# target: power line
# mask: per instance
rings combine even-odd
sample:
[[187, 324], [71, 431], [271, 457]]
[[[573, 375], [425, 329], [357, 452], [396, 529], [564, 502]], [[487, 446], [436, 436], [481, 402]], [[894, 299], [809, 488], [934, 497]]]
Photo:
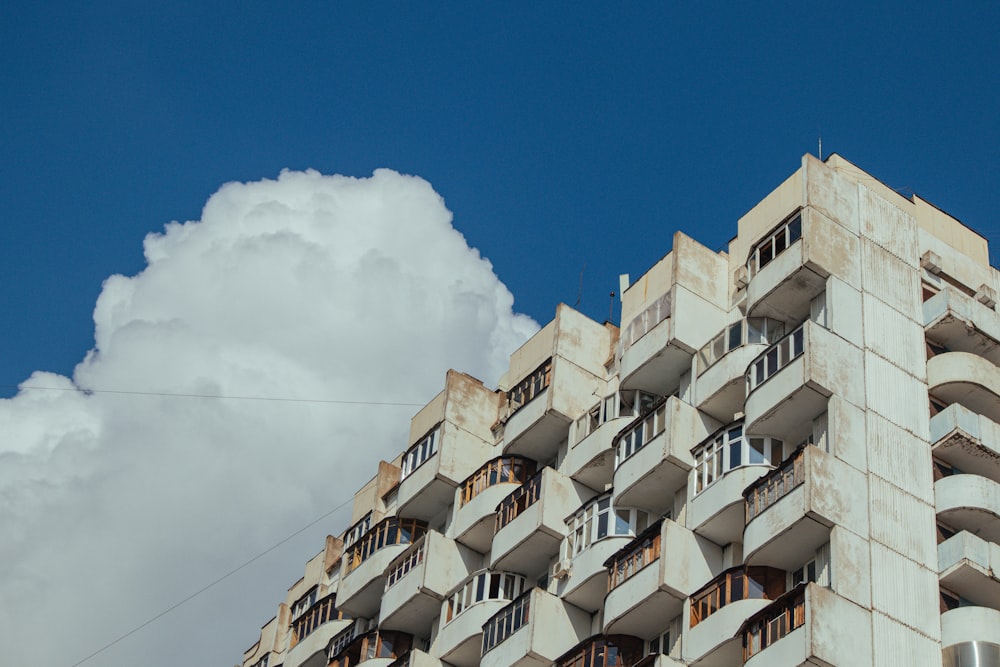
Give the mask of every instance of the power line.
[[161, 392], [96, 389], [88, 389], [76, 387], [51, 387], [23, 385], [0, 384], [0, 387], [24, 390], [68, 391], [81, 393], [85, 395], [100, 394], [132, 395], [189, 398], [222, 399], [285, 402], [319, 403], [330, 404], [361, 405], [393, 406], [424, 407], [424, 403], [337, 400], [331, 399], [292, 398], [284, 397], [248, 396]]
[[135, 633], [150, 625], [164, 616], [215, 586], [223, 581], [284, 544], [308, 529], [346, 506], [353, 501], [353, 496], [342, 503], [265, 550], [259, 553], [230, 571], [214, 580], [193, 593], [108, 643], [72, 665], [71, 667], [77, 667], [110, 648]]

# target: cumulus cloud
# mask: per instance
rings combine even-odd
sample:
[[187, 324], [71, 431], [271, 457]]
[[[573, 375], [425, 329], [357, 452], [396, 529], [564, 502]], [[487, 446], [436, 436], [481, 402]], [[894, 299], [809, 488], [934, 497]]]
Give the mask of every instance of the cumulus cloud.
[[[147, 268], [136, 276], [107, 278], [95, 309], [95, 345], [69, 378], [38, 372], [24, 382], [17, 396], [0, 402], [0, 635], [9, 664], [68, 666], [337, 505], [374, 473], [376, 461], [403, 450], [409, 418], [418, 408], [313, 402], [182, 398], [158, 393], [424, 403], [442, 388], [446, 369], [454, 367], [493, 383], [504, 369], [509, 353], [538, 328], [533, 321], [512, 311], [513, 297], [456, 229], [441, 197], [424, 180], [380, 169], [367, 179], [284, 171], [277, 180], [226, 184], [207, 202], [200, 221], [170, 224], [144, 240]], [[230, 665], [238, 661], [310, 557], [322, 547], [321, 536], [347, 527], [343, 511], [206, 593], [88, 661], [86, 665]]]

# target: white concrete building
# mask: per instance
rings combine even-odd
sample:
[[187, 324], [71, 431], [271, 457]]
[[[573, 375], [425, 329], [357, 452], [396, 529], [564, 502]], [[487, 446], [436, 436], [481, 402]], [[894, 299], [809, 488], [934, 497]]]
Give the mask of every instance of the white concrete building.
[[562, 667], [693, 666], [1000, 667], [1000, 273], [989, 265], [986, 239], [917, 196], [906, 199], [837, 155], [822, 162], [807, 154], [796, 172], [740, 219], [728, 252], [716, 253], [677, 232], [672, 250], [622, 294], [621, 327], [597, 323], [561, 304], [552, 321], [514, 353], [497, 390], [450, 370], [443, 391], [413, 418], [409, 441], [397, 460], [379, 463], [376, 476], [356, 493], [352, 523], [314, 558], [242, 661], [244, 667], [555, 665]]

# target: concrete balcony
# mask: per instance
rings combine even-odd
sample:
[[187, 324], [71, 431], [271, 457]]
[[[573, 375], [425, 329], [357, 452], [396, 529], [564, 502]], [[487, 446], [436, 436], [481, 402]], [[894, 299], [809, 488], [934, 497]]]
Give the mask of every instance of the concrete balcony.
[[442, 422], [434, 434], [436, 452], [411, 471], [406, 474], [399, 485], [397, 495], [397, 506], [399, 514], [427, 521], [432, 520], [453, 502], [455, 490], [461, 482], [474, 472], [481, 462], [493, 456], [493, 446], [451, 422]]
[[966, 352], [946, 352], [930, 358], [927, 362], [928, 391], [934, 396], [947, 403], [959, 403], [974, 412], [984, 416], [994, 422], [1000, 422], [1000, 368], [985, 358]]
[[565, 603], [557, 597], [539, 588], [533, 588], [499, 612], [484, 624], [483, 652], [480, 666], [485, 667], [548, 667], [559, 656], [575, 645], [590, 632], [590, 616], [584, 611]]
[[951, 287], [947, 287], [923, 303], [924, 328], [928, 339], [950, 350], [970, 353], [984, 358], [996, 365], [1000, 366], [1000, 314], [978, 302], [973, 298]]
[[456, 667], [471, 667], [479, 665], [482, 655], [483, 626], [498, 612], [519, 596], [525, 589], [525, 577], [516, 574], [483, 570], [471, 575], [450, 593], [442, 605], [439, 629], [430, 651], [439, 656], [441, 660]]
[[536, 462], [518, 457], [505, 457], [489, 460], [460, 485], [455, 494], [453, 517], [447, 531], [449, 537], [478, 552], [486, 553], [490, 548], [495, 530], [496, 506], [516, 488], [528, 480], [536, 471]]
[[1000, 483], [974, 474], [960, 474], [942, 478], [934, 483], [937, 516], [945, 524], [955, 529], [967, 531], [995, 544], [1000, 544]]
[[581, 667], [585, 665], [603, 667], [627, 667], [638, 664], [645, 654], [646, 642], [642, 639], [636, 637], [621, 635], [606, 636], [601, 633], [587, 638], [566, 652], [552, 663], [552, 667]]
[[558, 553], [567, 530], [565, 517], [573, 512], [594, 493], [588, 488], [577, 484], [554, 469], [547, 466], [534, 475], [531, 479], [500, 502], [497, 507], [497, 529], [492, 541], [490, 568], [518, 572], [529, 575], [537, 575], [549, 560]]
[[631, 417], [619, 417], [607, 421], [599, 426], [582, 440], [570, 447], [560, 467], [564, 474], [598, 492], [602, 491], [612, 482], [615, 470], [614, 439], [621, 429], [631, 421]]
[[1000, 611], [988, 608], [971, 606], [952, 609], [941, 615], [941, 641], [943, 656], [943, 667], [995, 667], [1000, 664]]
[[1000, 483], [1000, 425], [987, 418], [972, 411], [958, 403], [954, 403], [930, 419], [932, 450], [934, 456], [959, 470], [972, 472]]
[[689, 605], [690, 627], [686, 633], [682, 648], [683, 656], [689, 664], [699, 667], [729, 667], [742, 663], [742, 651], [740, 631], [745, 620], [765, 608], [785, 592], [786, 572], [770, 568], [744, 568], [740, 567], [725, 571], [691, 597]]
[[869, 612], [824, 587], [811, 583], [790, 591], [744, 622], [740, 630], [744, 664], [748, 667], [813, 667], [817, 665], [871, 665], [871, 620]]
[[746, 370], [753, 360], [769, 347], [763, 344], [747, 344], [728, 352], [697, 377], [695, 385], [695, 403], [697, 408], [721, 422], [731, 421], [735, 413], [743, 411], [743, 406], [746, 396]]
[[607, 568], [604, 564], [610, 557], [635, 538], [632, 536], [619, 536], [611, 535], [594, 542], [570, 559], [565, 559], [571, 566], [557, 578], [556, 593], [564, 600], [591, 613], [595, 613], [603, 606], [605, 594], [608, 590], [608, 579]]
[[722, 549], [666, 518], [659, 526], [653, 526], [621, 549], [605, 563], [609, 574], [610, 588], [604, 601], [604, 633], [649, 636], [656, 634], [665, 621], [681, 613], [685, 599], [722, 567]]
[[674, 496], [687, 482], [688, 475], [695, 463], [690, 451], [692, 446], [706, 438], [714, 429], [714, 425], [700, 415], [698, 410], [675, 397], [670, 397], [650, 414], [636, 420], [623, 430], [618, 441], [618, 465], [614, 475], [614, 484], [617, 505], [645, 508], [655, 514], [662, 514], [673, 506]]
[[387, 667], [412, 650], [413, 637], [405, 633], [391, 631], [373, 630], [354, 637], [349, 644], [338, 650], [332, 647], [329, 663], [329, 667], [354, 667], [362, 665], [369, 667]]
[[[860, 245], [857, 237], [813, 208], [806, 207], [759, 241], [751, 251], [749, 266], [750, 279], [747, 289], [747, 316], [766, 316], [788, 321], [802, 320], [808, 316], [811, 300], [824, 291], [827, 277], [833, 274], [852, 284], [859, 284], [860, 270]], [[795, 229], [796, 218], [800, 224], [800, 234]]]
[[[752, 483], [773, 469], [773, 466], [765, 464], [742, 465], [727, 471], [723, 476], [691, 498], [688, 504], [687, 524], [695, 532], [717, 544], [722, 545], [740, 541], [745, 523], [745, 513], [743, 491]], [[694, 487], [689, 485], [689, 495]]]
[[794, 433], [798, 427], [824, 412], [830, 395], [837, 394], [856, 405], [862, 404], [864, 397], [863, 377], [857, 371], [863, 367], [863, 356], [861, 350], [811, 320], [799, 327], [755, 359], [747, 370], [747, 382], [748, 392], [745, 404], [745, 424], [748, 433]]
[[285, 654], [283, 665], [287, 667], [327, 667], [329, 661], [328, 659], [327, 646], [332, 638], [351, 625], [353, 621], [349, 619], [335, 618], [321, 624], [295, 643]]
[[443, 667], [441, 660], [432, 656], [425, 652], [417, 649], [412, 649], [404, 654], [391, 663], [388, 667]]
[[1000, 611], [1000, 545], [986, 540], [963, 530], [938, 545], [938, 566], [941, 585], [961, 597], [983, 607], [991, 607]]
[[811, 444], [798, 451], [780, 466], [752, 483], [744, 492], [746, 524], [743, 536], [744, 559], [747, 564], [770, 566], [790, 571], [807, 560], [821, 545], [829, 540], [830, 529], [835, 525], [850, 526], [852, 531], [867, 533], [868, 517], [864, 506], [854, 501], [867, 493], [865, 474]]
[[479, 562], [481, 557], [436, 531], [429, 531], [425, 536], [413, 544], [386, 568], [386, 586], [381, 602], [379, 617], [379, 628], [403, 631], [419, 637], [429, 637], [432, 624], [440, 611], [441, 605], [447, 594], [466, 578], [471, 570], [470, 563]]
[[595, 387], [603, 391], [606, 375], [605, 364], [611, 354], [611, 329], [589, 319], [565, 305], [559, 305], [556, 318], [511, 355], [510, 369], [498, 386], [506, 389], [506, 400], [500, 415], [504, 452], [544, 461], [555, 458], [558, 448], [567, 440], [570, 423], [593, 405]]
[[395, 559], [426, 532], [425, 522], [391, 516], [384, 519], [374, 526], [353, 545], [345, 549], [342, 559], [341, 577], [337, 593], [337, 605], [341, 612], [355, 618], [371, 618], [377, 616], [385, 584], [385, 570]]

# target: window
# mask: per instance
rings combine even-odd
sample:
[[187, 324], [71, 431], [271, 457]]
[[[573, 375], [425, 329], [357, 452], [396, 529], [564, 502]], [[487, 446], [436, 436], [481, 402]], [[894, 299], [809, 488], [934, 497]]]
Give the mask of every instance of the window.
[[614, 555], [605, 563], [609, 573], [609, 591], [613, 589], [653, 562], [659, 559], [661, 551], [661, 536], [659, 528], [662, 522], [658, 522]]
[[[333, 641], [328, 653], [330, 661], [330, 667], [351, 667], [365, 661], [379, 659], [392, 659], [404, 654], [411, 649], [413, 642], [412, 636], [403, 632], [387, 631], [372, 631], [354, 639], [338, 650], [334, 652], [335, 645]], [[340, 635], [334, 639], [339, 640]]]
[[318, 587], [313, 587], [304, 595], [295, 602], [292, 607], [292, 619], [294, 620], [300, 616], [317, 601]]
[[[744, 491], [745, 507], [745, 523], [749, 523], [754, 518], [767, 509], [804, 482], [805, 475], [804, 464], [804, 447], [801, 447], [777, 468], [771, 471], [756, 481]], [[780, 455], [780, 449], [774, 453]]]
[[625, 428], [614, 440], [616, 451], [616, 469], [623, 462], [644, 446], [663, 432], [665, 428], [666, 410], [666, 399], [660, 399], [658, 403], [650, 406], [651, 411]]
[[302, 640], [323, 624], [333, 620], [339, 620], [344, 618], [342, 614], [335, 606], [335, 595], [331, 594], [315, 602], [315, 589], [313, 589], [312, 599], [314, 603], [296, 613], [299, 602], [293, 607], [292, 638], [293, 645]]
[[512, 414], [539, 395], [550, 385], [552, 376], [552, 359], [550, 358], [515, 386], [507, 392], [507, 397], [509, 410]]
[[606, 397], [591, 408], [574, 422], [573, 434], [570, 445], [574, 446], [596, 430], [603, 424], [619, 416], [618, 411], [618, 397], [616, 393]]
[[442, 613], [446, 624], [458, 616], [469, 607], [485, 600], [511, 600], [523, 593], [525, 582], [525, 576], [506, 572], [491, 572], [486, 569], [473, 574], [456, 590], [444, 601]]
[[632, 345], [661, 322], [671, 316], [672, 292], [669, 291], [658, 298], [632, 319], [628, 325], [622, 329], [620, 343], [622, 352], [629, 349]]
[[625, 667], [633, 665], [641, 658], [643, 642], [640, 638], [624, 635], [612, 635], [608, 636], [598, 635], [582, 642], [559, 658], [554, 663], [554, 667]]
[[427, 522], [411, 519], [403, 519], [393, 516], [384, 519], [367, 532], [349, 550], [345, 550], [345, 574], [350, 573], [377, 551], [387, 546], [409, 544], [425, 534], [427, 529]]
[[440, 425], [437, 425], [426, 435], [419, 441], [407, 450], [403, 458], [401, 479], [404, 479], [437, 452], [437, 442], [440, 429]]
[[733, 602], [746, 599], [763, 599], [774, 600], [786, 591], [786, 571], [764, 566], [748, 567], [743, 566], [725, 571], [702, 589], [691, 597], [690, 614], [690, 627], [694, 627], [723, 607]]
[[696, 464], [693, 474], [695, 475], [695, 494], [699, 493], [720, 478], [727, 472], [738, 467], [749, 465], [769, 465], [773, 459], [780, 458], [783, 445], [781, 441], [771, 437], [757, 436], [743, 437], [743, 423], [736, 423], [721, 430], [692, 451]]
[[463, 506], [486, 489], [497, 484], [506, 483], [512, 483], [523, 484], [536, 470], [536, 464], [533, 460], [512, 456], [510, 457], [499, 457], [488, 462], [464, 481], [460, 487], [459, 507]]
[[632, 508], [612, 508], [610, 494], [605, 494], [589, 502], [568, 521], [568, 533], [565, 543], [565, 557], [569, 559], [589, 548], [592, 543], [610, 536], [634, 537], [649, 525], [649, 514], [643, 510]]
[[269, 664], [270, 652], [262, 657], [256, 662], [251, 665], [251, 667], [268, 667]]
[[731, 351], [747, 344], [771, 344], [779, 340], [784, 333], [785, 327], [783, 322], [769, 318], [754, 317], [741, 320], [728, 326], [698, 351], [698, 374], [702, 373], [724, 356]]
[[531, 589], [523, 594], [495, 615], [483, 626], [482, 649], [482, 656], [489, 651], [512, 635], [529, 621]]
[[748, 272], [751, 278], [796, 241], [800, 239], [802, 231], [801, 211], [798, 211], [782, 223], [766, 237], [755, 245], [751, 251], [747, 263]]
[[745, 621], [741, 632], [743, 643], [743, 658], [744, 662], [794, 630], [802, 626], [805, 621], [805, 587], [801, 586], [778, 598], [775, 602]]
[[497, 514], [496, 518], [495, 533], [499, 531], [529, 507], [539, 500], [542, 488], [542, 475], [544, 469], [534, 474], [528, 481], [516, 489], [499, 504], [496, 509]]
[[354, 543], [370, 529], [372, 517], [372, 513], [368, 512], [364, 517], [355, 524], [345, 533], [344, 542], [344, 546], [345, 550]]
[[804, 327], [801, 325], [769, 348], [752, 362], [746, 376], [748, 394], [790, 362], [804, 353]]
[[387, 590], [401, 579], [419, 564], [423, 562], [426, 538], [422, 537], [405, 555], [391, 564], [387, 571], [385, 590]]

